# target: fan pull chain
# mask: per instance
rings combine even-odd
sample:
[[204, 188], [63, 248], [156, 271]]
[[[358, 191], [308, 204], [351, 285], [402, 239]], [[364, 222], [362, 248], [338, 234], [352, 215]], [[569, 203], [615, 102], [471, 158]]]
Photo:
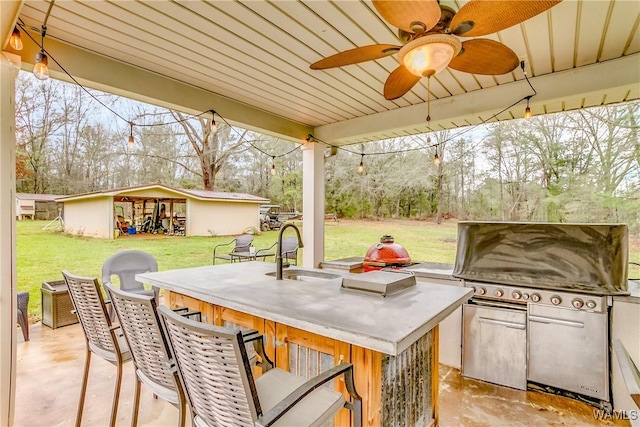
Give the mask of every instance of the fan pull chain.
[[430, 77], [427, 77], [427, 115], [426, 120], [429, 126], [430, 119], [431, 121], [430, 110]]

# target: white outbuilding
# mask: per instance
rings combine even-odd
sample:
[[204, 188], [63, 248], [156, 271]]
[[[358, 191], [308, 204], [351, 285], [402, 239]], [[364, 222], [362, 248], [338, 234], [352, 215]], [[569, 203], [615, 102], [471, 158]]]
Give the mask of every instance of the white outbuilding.
[[56, 201], [64, 203], [64, 229], [65, 233], [102, 238], [114, 238], [124, 234], [159, 233], [193, 236], [234, 235], [240, 234], [252, 228], [258, 229], [259, 208], [260, 204], [269, 203], [268, 199], [248, 194], [172, 188], [161, 184], [150, 184], [61, 197]]

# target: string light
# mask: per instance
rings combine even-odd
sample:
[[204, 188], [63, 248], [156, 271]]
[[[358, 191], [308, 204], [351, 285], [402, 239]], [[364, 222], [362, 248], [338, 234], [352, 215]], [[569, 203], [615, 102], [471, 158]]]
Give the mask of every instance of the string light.
[[[197, 118], [207, 114], [212, 114], [211, 132], [217, 131], [217, 124], [215, 120], [215, 113], [234, 133], [241, 134], [238, 130], [234, 129], [225, 119], [213, 110], [206, 110], [196, 115], [190, 115], [190, 117], [162, 123], [155, 122], [152, 124], [138, 123], [128, 120], [103, 102], [81, 84], [53, 57], [51, 57], [55, 64], [78, 86], [97, 102], [116, 116], [130, 125], [129, 147], [133, 150], [135, 143], [132, 132], [133, 126], [164, 126], [184, 122], [192, 118]], [[453, 135], [442, 143], [452, 140], [497, 117], [524, 100], [528, 101], [525, 115], [528, 109], [530, 115], [529, 99], [537, 93], [531, 84], [525, 71], [524, 75], [527, 82], [534, 92], [534, 94], [522, 98], [474, 126], [470, 126]], [[361, 161], [357, 168], [359, 173], [364, 173], [364, 153], [360, 153], [350, 150], [344, 146], [338, 147], [318, 139], [313, 134], [308, 134], [305, 141], [310, 143], [312, 139], [331, 147], [332, 154], [339, 149], [354, 154], [361, 154]], [[36, 55], [36, 63], [43, 63], [42, 79], [48, 79], [48, 59], [43, 46], [46, 27], [43, 24], [41, 52]], [[250, 146], [261, 153], [272, 157], [272, 165], [271, 172], [273, 176], [277, 172], [273, 160], [277, 157], [283, 157], [302, 147], [298, 144], [292, 149], [285, 153], [277, 155], [271, 155], [250, 141], [242, 138]], [[366, 155], [381, 155], [420, 151], [428, 147], [422, 147], [405, 149], [391, 151], [368, 153]], [[427, 118], [427, 122], [431, 120], [430, 111], [430, 79], [428, 79]], [[29, 32], [25, 32], [30, 39], [37, 43]], [[440, 160], [436, 152], [434, 163]], [[426, 140], [428, 144], [432, 143], [429, 135]], [[23, 24], [18, 23], [19, 28], [24, 29]], [[521, 62], [521, 66], [524, 72], [524, 62]], [[54, 1], [51, 1], [49, 5], [53, 5]], [[171, 114], [167, 112], [162, 114]]]
[[49, 79], [48, 58], [44, 51], [44, 50], [42, 50], [36, 54], [35, 63], [34, 67], [33, 72], [36, 78], [43, 81]]
[[275, 161], [275, 156], [272, 156], [272, 160], [271, 175], [274, 176], [275, 176], [277, 171], [276, 172]]
[[21, 35], [20, 32], [17, 27], [14, 27], [10, 40], [10, 45], [14, 50], [19, 51], [23, 49], [23, 43], [21, 39]]
[[[206, 110], [196, 115], [189, 115], [189, 117], [161, 123], [155, 122], [151, 124], [137, 123], [127, 119], [106, 104], [85, 87], [75, 78], [53, 57], [50, 58], [72, 81], [92, 98], [110, 112], [120, 119], [127, 122], [131, 127], [129, 142], [132, 146], [135, 144], [132, 133], [132, 125], [149, 127], [170, 125], [184, 122], [193, 118], [198, 118], [206, 114], [212, 114], [212, 131], [216, 132], [215, 113], [234, 132], [240, 136], [240, 132], [228, 123], [224, 117], [212, 110]], [[522, 98], [498, 112], [487, 118], [482, 120], [479, 124], [467, 127], [459, 132], [450, 136], [446, 141], [442, 141], [441, 143], [447, 142], [471, 131], [481, 124], [485, 124], [524, 100], [527, 100], [537, 93], [529, 81], [525, 72], [525, 76], [527, 82], [534, 92], [534, 95]], [[365, 154], [354, 151], [346, 148], [349, 144], [339, 147], [316, 138], [313, 134], [308, 134], [305, 140], [310, 143], [313, 138], [314, 141], [319, 142], [331, 147], [332, 152], [339, 150], [348, 152], [354, 154], [361, 154], [361, 161], [358, 167], [360, 173], [364, 172], [364, 165], [363, 158]], [[243, 138], [241, 139], [248, 144], [254, 149], [274, 159], [276, 157], [284, 157], [301, 148], [300, 143], [287, 152], [275, 156], [268, 153], [250, 141]], [[368, 153], [366, 155], [382, 155], [393, 154], [417, 151], [421, 151], [428, 147], [421, 146], [416, 148], [403, 149], [390, 152], [389, 151]], [[428, 83], [428, 112], [427, 119], [430, 120], [430, 78]], [[44, 57], [44, 61], [49, 62], [43, 48], [41, 53]], [[25, 32], [30, 39], [37, 43], [29, 32]], [[275, 164], [272, 164], [272, 174], [276, 174]], [[24, 25], [18, 22], [17, 26], [24, 30]], [[431, 137], [427, 136], [427, 143], [431, 144]], [[51, 8], [54, 2], [52, 0], [49, 4]], [[159, 114], [171, 114], [170, 110], [169, 112]], [[524, 62], [521, 65], [524, 71]]]
[[433, 161], [436, 166], [439, 166], [441, 163], [440, 157], [439, 156], [437, 152], [436, 152], [434, 156]]
[[530, 119], [532, 115], [529, 103], [530, 103], [530, 99], [534, 96], [537, 95], [537, 92], [529, 80], [528, 77], [527, 73], [525, 69], [525, 62], [521, 60], [520, 65], [520, 66], [526, 81], [534, 93], [525, 97], [526, 101], [526, 107], [524, 113], [524, 118], [526, 119]]
[[129, 151], [133, 151], [133, 150], [135, 147], [135, 142], [133, 134], [133, 122], [129, 122], [130, 128], [130, 134], [128, 140], [128, 147]]
[[526, 98], [526, 102], [527, 102], [524, 114], [524, 118], [526, 119], [530, 119], [532, 115], [531, 110], [529, 105], [529, 101], [531, 97], [532, 96], [527, 96]]
[[55, 0], [51, 0], [41, 27], [41, 43], [40, 45], [41, 51], [36, 54], [35, 63], [33, 73], [38, 80], [46, 80], [49, 78], [48, 59], [44, 49], [44, 41], [46, 34], [47, 29], [46, 24], [50, 15], [52, 8], [54, 4]]
[[215, 119], [215, 114], [216, 114], [214, 110], [210, 110], [210, 111], [212, 115], [210, 129], [212, 133], [215, 133], [217, 130], [217, 125]]

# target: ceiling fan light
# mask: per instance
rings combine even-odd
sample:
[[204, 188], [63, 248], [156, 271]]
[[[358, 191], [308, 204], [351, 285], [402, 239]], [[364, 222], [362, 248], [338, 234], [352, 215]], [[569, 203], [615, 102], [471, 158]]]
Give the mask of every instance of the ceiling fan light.
[[47, 55], [43, 52], [36, 53], [36, 63], [33, 70], [33, 75], [40, 80], [46, 80], [49, 78], [48, 59]]
[[460, 51], [462, 46], [460, 41], [457, 37], [445, 34], [433, 34], [417, 38], [403, 46], [399, 53], [399, 60], [412, 74], [422, 77], [428, 77], [438, 73], [448, 66], [450, 62]]

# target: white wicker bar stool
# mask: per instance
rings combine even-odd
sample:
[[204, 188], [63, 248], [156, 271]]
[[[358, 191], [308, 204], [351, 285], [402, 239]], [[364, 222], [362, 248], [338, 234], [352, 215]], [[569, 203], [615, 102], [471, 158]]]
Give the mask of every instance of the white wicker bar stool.
[[131, 352], [136, 374], [136, 379], [131, 426], [137, 426], [140, 401], [140, 394], [141, 384], [145, 385], [157, 396], [169, 402], [178, 408], [179, 412], [178, 426], [183, 427], [185, 423], [186, 402], [184, 394], [179, 382], [175, 365], [169, 354], [169, 348], [163, 331], [160, 325], [154, 297], [145, 295], [134, 294], [117, 289], [112, 283], [104, 283], [104, 287], [109, 295], [114, 309]]
[[109, 426], [115, 426], [122, 378], [122, 367], [125, 362], [131, 359], [131, 354], [124, 338], [118, 330], [119, 326], [112, 326], [97, 279], [78, 276], [72, 274], [65, 270], [62, 273], [67, 284], [72, 301], [86, 339], [86, 358], [76, 421], [76, 427], [81, 425], [85, 397], [92, 353], [117, 366], [117, 374]]
[[[163, 322], [192, 413], [194, 427], [232, 426], [315, 426], [326, 425], [340, 409], [346, 407], [353, 412], [354, 426], [362, 426], [362, 404], [360, 396], [356, 393], [353, 381], [353, 366], [348, 363], [343, 363], [307, 381], [303, 378], [278, 368], [269, 370], [254, 380], [241, 331], [196, 322], [182, 317], [162, 305], [158, 310]], [[352, 401], [347, 403], [341, 393], [321, 386], [344, 373], [346, 386]]]

